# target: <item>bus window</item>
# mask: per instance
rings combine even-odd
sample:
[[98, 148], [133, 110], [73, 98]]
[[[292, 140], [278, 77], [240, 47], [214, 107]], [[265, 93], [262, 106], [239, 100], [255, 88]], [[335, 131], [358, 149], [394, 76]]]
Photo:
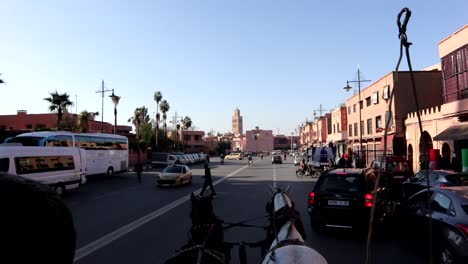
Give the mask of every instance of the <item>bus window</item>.
[[72, 137], [70, 136], [55, 136], [47, 138], [46, 145], [46, 146], [53, 147], [71, 147], [73, 146], [72, 142]]

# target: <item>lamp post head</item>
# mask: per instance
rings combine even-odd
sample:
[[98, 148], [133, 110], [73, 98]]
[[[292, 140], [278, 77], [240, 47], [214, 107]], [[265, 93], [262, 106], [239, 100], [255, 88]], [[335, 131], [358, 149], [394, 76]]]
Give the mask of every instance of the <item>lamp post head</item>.
[[347, 92], [353, 88], [349, 85], [349, 81], [347, 81], [347, 85], [342, 89], [345, 89]]

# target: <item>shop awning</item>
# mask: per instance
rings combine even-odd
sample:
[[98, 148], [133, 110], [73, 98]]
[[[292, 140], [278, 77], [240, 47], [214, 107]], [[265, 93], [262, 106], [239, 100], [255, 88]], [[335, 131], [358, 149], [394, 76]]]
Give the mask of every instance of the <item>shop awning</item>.
[[457, 140], [468, 139], [468, 122], [464, 122], [464, 123], [453, 125], [449, 127], [436, 136], [435, 135], [434, 140], [438, 141], [441, 140]]

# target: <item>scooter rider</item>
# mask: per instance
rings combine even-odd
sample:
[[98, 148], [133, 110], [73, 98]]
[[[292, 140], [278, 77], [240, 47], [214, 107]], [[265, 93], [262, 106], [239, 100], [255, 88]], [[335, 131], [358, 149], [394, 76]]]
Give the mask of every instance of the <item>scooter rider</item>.
[[222, 152], [220, 155], [221, 164], [224, 164], [224, 155]]
[[249, 153], [248, 158], [248, 160], [249, 166], [252, 162], [252, 157]]
[[306, 176], [309, 175], [309, 168], [305, 161], [305, 159], [303, 158], [300, 163], [300, 167], [303, 172], [304, 172]]

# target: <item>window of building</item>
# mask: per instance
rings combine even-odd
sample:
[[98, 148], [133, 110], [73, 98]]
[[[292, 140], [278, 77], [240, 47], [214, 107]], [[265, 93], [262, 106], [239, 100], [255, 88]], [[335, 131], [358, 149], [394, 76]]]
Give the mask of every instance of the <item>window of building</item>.
[[349, 124], [348, 134], [350, 138], [351, 136], [352, 138], [353, 133], [352, 132], [352, 124]]
[[46, 125], [44, 124], [36, 124], [36, 129], [41, 129], [46, 128]]
[[369, 107], [371, 104], [371, 97], [370, 96], [366, 98], [366, 107]]
[[363, 109], [363, 101], [361, 101], [359, 102], [360, 106], [360, 109]]
[[386, 111], [385, 119], [385, 123], [384, 126], [385, 126], [388, 120], [389, 119], [390, 119], [389, 126], [390, 127], [394, 126], [393, 125], [393, 119], [390, 115], [390, 112], [388, 111]]
[[379, 92], [377, 91], [373, 93], [372, 98], [372, 103], [374, 104], [378, 104], [379, 102]]
[[27, 124], [26, 127], [26, 129], [32, 129], [32, 124]]
[[334, 135], [336, 132], [335, 128], [335, 124], [333, 124], [333, 131]]
[[354, 104], [353, 107], [353, 111], [355, 114], [356, 110], [356, 104]]
[[340, 124], [339, 123], [335, 124], [337, 125], [337, 132], [340, 132]]
[[375, 118], [376, 122], [376, 128], [382, 128], [382, 121], [381, 116], [378, 116]]
[[360, 134], [361, 132], [364, 136], [364, 121], [361, 121], [360, 124]]
[[357, 136], [358, 134], [358, 129], [357, 131], [358, 127], [357, 129], [357, 123], [354, 123], [354, 135]]
[[367, 119], [367, 134], [370, 134], [368, 135], [372, 134], [372, 119]]
[[195, 135], [194, 137], [195, 141], [200, 141], [201, 139], [201, 135]]
[[6, 130], [6, 125], [0, 125], [0, 129], [2, 130]]
[[351, 106], [349, 106], [348, 109], [348, 115], [352, 114], [351, 113]]
[[191, 135], [184, 135], [184, 140], [186, 141], [190, 141], [191, 139]]

